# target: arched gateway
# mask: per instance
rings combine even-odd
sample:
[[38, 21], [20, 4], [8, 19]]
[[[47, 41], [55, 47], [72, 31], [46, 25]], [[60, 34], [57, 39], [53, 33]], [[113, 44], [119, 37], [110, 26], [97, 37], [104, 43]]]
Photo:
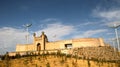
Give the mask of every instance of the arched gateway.
[[37, 45], [37, 51], [40, 51], [41, 50], [41, 46], [39, 42]]

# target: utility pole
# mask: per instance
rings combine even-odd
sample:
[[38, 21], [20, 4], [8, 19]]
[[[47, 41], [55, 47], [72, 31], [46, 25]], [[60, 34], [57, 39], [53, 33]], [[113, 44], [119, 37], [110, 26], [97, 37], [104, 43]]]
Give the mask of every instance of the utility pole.
[[[27, 25], [23, 25], [26, 29], [27, 33], [26, 38], [27, 45], [29, 42], [29, 27], [33, 26], [31, 25], [33, 24], [25, 24]], [[27, 52], [28, 50], [28, 45], [27, 47]]]
[[115, 29], [116, 38], [117, 40], [118, 50], [120, 50], [119, 40], [118, 33], [118, 28], [120, 25], [120, 24], [118, 25], [117, 26], [114, 22], [114, 26], [110, 27]]
[[33, 24], [27, 24], [22, 26], [26, 27], [25, 28], [27, 32], [26, 39], [27, 45], [29, 42], [29, 27], [33, 26], [31, 25]]
[[114, 52], [116, 50], [115, 43], [115, 39], [113, 38], [111, 39], [112, 45], [114, 48]]
[[120, 47], [119, 46], [119, 42], [118, 31], [117, 29], [120, 25], [117, 26], [115, 23], [114, 25], [116, 36], [118, 47], [118, 51]]

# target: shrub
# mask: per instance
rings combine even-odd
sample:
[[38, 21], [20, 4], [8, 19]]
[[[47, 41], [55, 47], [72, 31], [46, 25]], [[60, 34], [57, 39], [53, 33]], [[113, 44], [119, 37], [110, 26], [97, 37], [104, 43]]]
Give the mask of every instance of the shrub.
[[47, 61], [46, 67], [50, 67], [49, 61], [48, 63]]
[[72, 55], [68, 54], [67, 53], [66, 57], [71, 58]]
[[18, 53], [16, 53], [15, 58], [20, 58], [22, 56]]
[[49, 55], [49, 52], [47, 50], [46, 55]]
[[2, 57], [1, 55], [1, 60], [5, 60], [5, 55], [3, 55]]
[[61, 62], [60, 63], [62, 64], [66, 61], [63, 59], [59, 61]]

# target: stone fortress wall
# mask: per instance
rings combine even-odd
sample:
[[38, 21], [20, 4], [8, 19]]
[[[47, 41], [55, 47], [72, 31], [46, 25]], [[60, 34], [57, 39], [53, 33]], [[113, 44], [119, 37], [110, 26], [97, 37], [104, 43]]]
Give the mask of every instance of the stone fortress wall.
[[[53, 42], [47, 42], [46, 44], [46, 48], [47, 50], [52, 49], [65, 49], [66, 48], [65, 45], [67, 44], [71, 44], [71, 47], [70, 48], [85, 47], [93, 47], [104, 46], [104, 43], [102, 38], [82, 38], [78, 39], [74, 39], [68, 40], [64, 40]], [[69, 48], [69, 47], [68, 46], [68, 48]]]
[[41, 36], [36, 36], [36, 34], [33, 35], [34, 39], [33, 43], [31, 44], [25, 44], [21, 45], [23, 44], [19, 44], [16, 46], [16, 50], [17, 52], [22, 51], [35, 51], [46, 50], [61, 49], [75, 48], [80, 47], [92, 47], [105, 46], [104, 42], [102, 38], [81, 38], [77, 39], [63, 40], [51, 42], [48, 41], [47, 37], [44, 33], [43, 31]]
[[46, 43], [46, 50], [55, 49], [65, 49], [65, 44], [72, 44], [72, 40], [60, 40], [62, 41], [49, 42]]
[[26, 49], [26, 45], [18, 44], [17, 43], [16, 50], [17, 52], [18, 50], [21, 51], [25, 51]]
[[120, 55], [117, 50], [118, 49], [115, 49], [111, 47], [104, 43], [103, 39], [101, 38], [79, 38], [77, 39], [63, 40], [51, 42], [48, 41], [47, 37], [43, 32], [41, 36], [37, 36], [37, 38], [35, 34], [34, 35], [34, 40], [32, 44], [20, 44], [16, 46], [16, 52], [9, 52], [9, 56], [16, 56], [16, 54], [20, 54], [21, 56], [23, 55], [27, 55], [27, 53], [31, 54], [32, 53], [38, 55], [39, 53], [41, 54], [49, 52], [50, 53], [57, 53], [59, 50], [62, 54], [63, 53], [67, 55], [68, 54], [73, 56], [77, 54], [77, 56], [83, 59], [90, 59], [106, 61], [113, 61], [120, 60]]
[[34, 45], [32, 44], [23, 44], [25, 45], [21, 44], [18, 44], [16, 47], [16, 51], [27, 51], [25, 50], [31, 51], [35, 50]]

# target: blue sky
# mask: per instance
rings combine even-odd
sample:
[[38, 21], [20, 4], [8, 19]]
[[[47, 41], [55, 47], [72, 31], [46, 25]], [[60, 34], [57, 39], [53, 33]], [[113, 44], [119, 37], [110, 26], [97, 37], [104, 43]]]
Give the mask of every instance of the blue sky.
[[[101, 37], [104, 38], [105, 42], [110, 42], [112, 38], [116, 37], [115, 36], [114, 29], [108, 27], [111, 26], [115, 23], [116, 25], [120, 24], [120, 1], [118, 0], [0, 0], [0, 41], [1, 53], [7, 51], [15, 51], [15, 48], [16, 44], [21, 43], [26, 43], [25, 35], [27, 34], [23, 25], [32, 23], [32, 25], [29, 29], [29, 34], [30, 37], [29, 42], [32, 43], [32, 35], [35, 31], [39, 37], [40, 33], [41, 35], [41, 31], [45, 31], [45, 32], [48, 36], [49, 40], [52, 41], [64, 39], [84, 38], [97, 38]], [[119, 35], [120, 31], [118, 28], [118, 33]]]

